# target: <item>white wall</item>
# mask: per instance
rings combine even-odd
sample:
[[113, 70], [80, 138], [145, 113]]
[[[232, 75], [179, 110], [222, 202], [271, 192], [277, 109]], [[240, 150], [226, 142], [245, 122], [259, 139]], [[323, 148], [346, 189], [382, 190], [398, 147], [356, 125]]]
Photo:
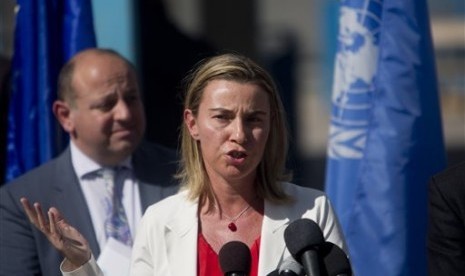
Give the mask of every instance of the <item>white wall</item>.
[[93, 0], [92, 5], [94, 17], [94, 25], [98, 47], [109, 48], [114, 49], [134, 63], [136, 63], [136, 40], [135, 31], [134, 1], [130, 0]]

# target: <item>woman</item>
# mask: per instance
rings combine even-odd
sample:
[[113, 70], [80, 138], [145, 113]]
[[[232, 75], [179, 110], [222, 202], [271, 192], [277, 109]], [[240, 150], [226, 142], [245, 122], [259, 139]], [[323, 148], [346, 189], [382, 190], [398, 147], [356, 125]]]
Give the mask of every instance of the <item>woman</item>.
[[[283, 235], [288, 224], [300, 218], [309, 218], [320, 226], [325, 240], [334, 243], [347, 252], [342, 232], [332, 208], [324, 193], [313, 189], [301, 187], [287, 182], [289, 177], [285, 170], [287, 139], [284, 110], [275, 85], [266, 71], [248, 58], [235, 54], [223, 54], [203, 61], [189, 76], [184, 105], [185, 109], [181, 141], [181, 168], [178, 174], [182, 187], [180, 192], [151, 206], [144, 215], [133, 246], [130, 275], [223, 275], [218, 260], [218, 253], [223, 245], [231, 241], [240, 241], [250, 248], [252, 259], [249, 275], [265, 275], [277, 269], [279, 263], [289, 255]], [[93, 257], [84, 266], [95, 265]]]
[[326, 239], [347, 251], [339, 225], [328, 200], [322, 192], [297, 186], [286, 182], [285, 166], [287, 142], [284, 111], [276, 87], [268, 73], [248, 58], [233, 54], [226, 54], [211, 58], [203, 62], [189, 76], [184, 105], [184, 124], [182, 129], [181, 146], [182, 161], [179, 176], [182, 186], [181, 192], [150, 207], [145, 213], [134, 244], [131, 267], [131, 275], [223, 275], [219, 266], [217, 253], [225, 243], [235, 240], [243, 242], [251, 248], [252, 260], [250, 275], [265, 275], [276, 269], [286, 250], [283, 233], [288, 223], [303, 217], [312, 219], [318, 223]]

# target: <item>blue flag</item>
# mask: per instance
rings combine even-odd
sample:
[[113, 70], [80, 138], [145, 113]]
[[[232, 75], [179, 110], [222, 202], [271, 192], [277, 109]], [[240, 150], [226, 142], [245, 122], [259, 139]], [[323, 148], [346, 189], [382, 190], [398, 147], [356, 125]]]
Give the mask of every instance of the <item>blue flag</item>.
[[326, 190], [338, 214], [346, 237], [355, 274], [359, 276], [386, 275], [426, 275], [427, 184], [430, 176], [444, 168], [446, 162], [433, 49], [426, 0], [341, 0], [340, 13], [340, 22], [333, 89], [330, 132], [326, 178]]
[[90, 0], [17, 0], [17, 9], [13, 59], [11, 76], [12, 92], [9, 106], [7, 142], [6, 182], [54, 157], [60, 149], [61, 135], [52, 111], [52, 104], [56, 97], [57, 80], [58, 72], [63, 64], [78, 51], [96, 45], [93, 27], [91, 4]]

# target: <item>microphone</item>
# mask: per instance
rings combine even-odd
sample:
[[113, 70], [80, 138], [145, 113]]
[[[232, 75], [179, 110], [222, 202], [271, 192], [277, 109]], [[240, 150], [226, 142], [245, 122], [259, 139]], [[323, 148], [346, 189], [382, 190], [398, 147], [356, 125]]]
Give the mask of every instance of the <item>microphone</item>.
[[219, 252], [219, 258], [220, 266], [225, 276], [247, 276], [249, 273], [251, 261], [251, 254], [249, 249], [247, 245], [239, 241], [232, 241], [223, 245]]
[[306, 218], [304, 219], [299, 219], [289, 224], [284, 232], [284, 237], [287, 248], [296, 261], [303, 265], [305, 271], [308, 276], [319, 276], [320, 272], [318, 258], [318, 247], [324, 243], [324, 239], [323, 234], [318, 224], [311, 220]]
[[280, 276], [279, 271], [280, 270], [276, 269], [271, 272], [266, 275], [268, 276]]
[[345, 252], [340, 248], [336, 245], [330, 242], [325, 242], [320, 248], [320, 259], [321, 263], [320, 264], [322, 275], [333, 276], [352, 276], [352, 271], [350, 263], [348, 258]]
[[285, 259], [282, 262], [279, 267], [278, 271], [280, 276], [301, 276], [303, 271], [303, 267], [291, 256], [290, 256]]
[[291, 256], [289, 256], [280, 263], [279, 268], [267, 274], [267, 276], [304, 276], [302, 266]]

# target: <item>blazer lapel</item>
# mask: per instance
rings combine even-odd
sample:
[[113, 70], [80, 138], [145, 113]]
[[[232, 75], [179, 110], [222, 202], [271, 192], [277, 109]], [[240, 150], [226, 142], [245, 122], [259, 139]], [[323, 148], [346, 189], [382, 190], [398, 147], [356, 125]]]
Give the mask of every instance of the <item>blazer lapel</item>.
[[183, 207], [179, 209], [178, 213], [174, 215], [172, 220], [167, 223], [166, 228], [166, 242], [172, 250], [171, 249], [168, 253], [169, 266], [173, 276], [179, 275], [188, 276], [197, 276], [197, 250], [198, 228], [198, 221], [197, 217], [198, 203], [189, 201], [186, 200]]
[[264, 216], [261, 235], [260, 250], [260, 257], [258, 271], [258, 275], [266, 275], [278, 268], [279, 263], [282, 261], [286, 248], [284, 237], [284, 231], [289, 223], [289, 219], [287, 216], [286, 208], [281, 205], [276, 205], [265, 200], [265, 205]]
[[99, 257], [100, 249], [96, 237], [89, 210], [71, 161], [71, 155], [69, 147], [67, 149], [59, 158], [56, 171], [52, 172], [54, 181], [54, 189], [53, 193], [56, 193], [57, 201], [57, 207], [62, 213], [70, 225], [74, 226], [88, 241], [95, 258]]
[[[196, 276], [197, 272], [197, 260], [198, 220], [197, 214], [198, 206], [198, 202], [192, 202], [185, 200], [184, 206], [173, 214], [173, 218], [165, 225], [165, 241], [171, 250], [167, 253], [168, 264], [172, 276], [180, 275], [191, 276]], [[283, 259], [289, 255], [284, 240], [284, 231], [291, 220], [289, 214], [289, 207], [282, 205], [278, 205], [265, 201], [265, 211], [261, 234], [260, 257], [258, 275], [266, 275], [276, 269]]]

